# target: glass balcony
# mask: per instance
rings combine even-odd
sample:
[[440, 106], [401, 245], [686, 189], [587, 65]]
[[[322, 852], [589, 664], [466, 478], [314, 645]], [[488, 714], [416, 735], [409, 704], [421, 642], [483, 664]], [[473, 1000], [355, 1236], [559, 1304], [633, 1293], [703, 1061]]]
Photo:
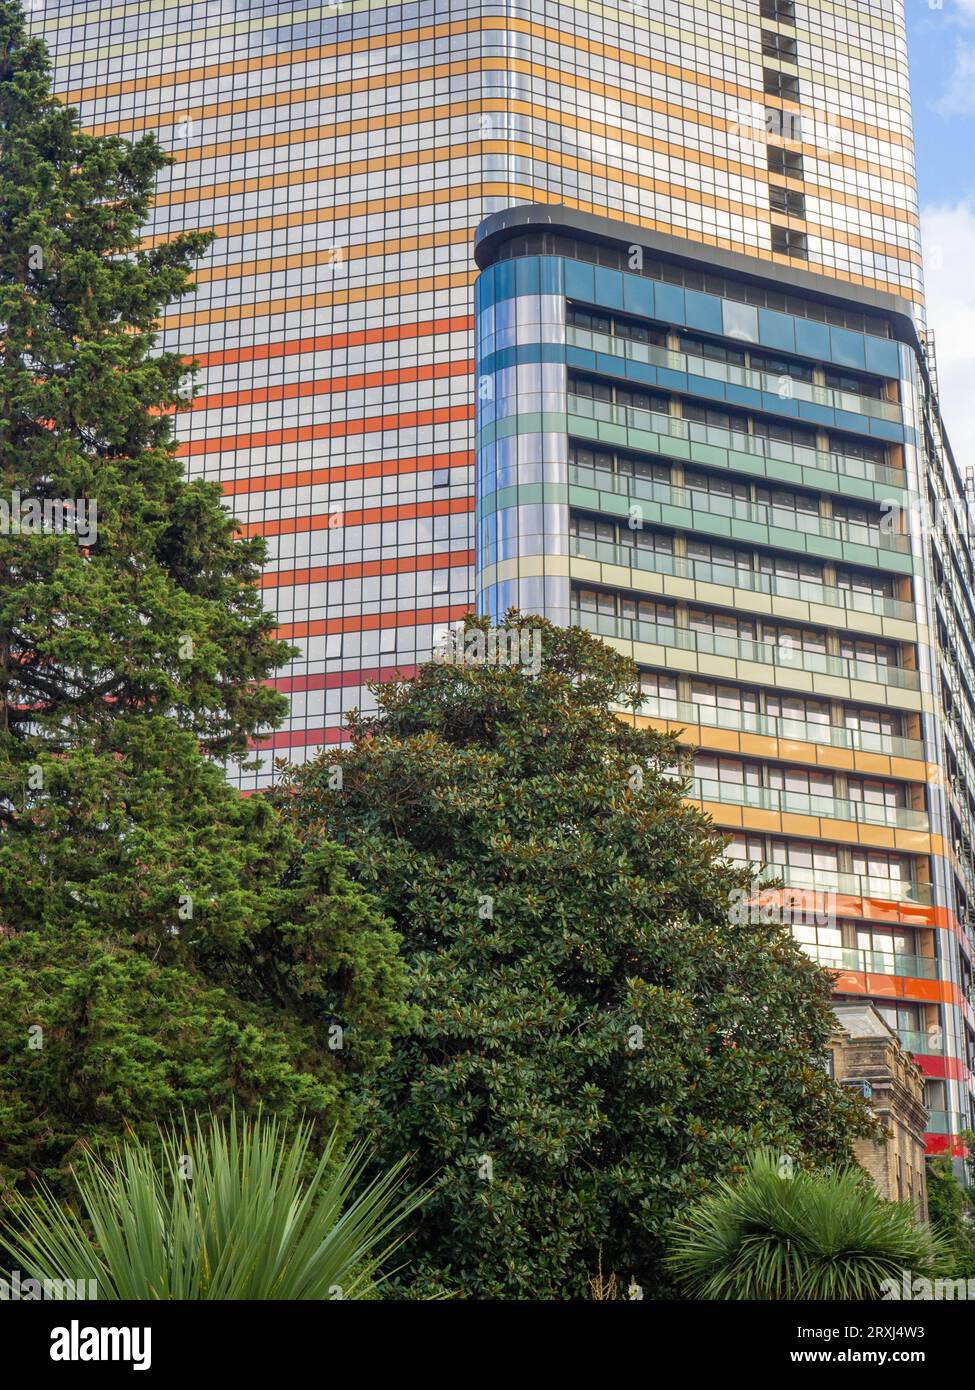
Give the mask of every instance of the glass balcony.
[[[902, 902], [930, 905], [932, 901], [932, 888], [929, 882], [847, 873], [825, 868], [810, 868], [781, 864], [768, 864], [763, 867], [768, 881], [780, 880], [784, 886], [833, 892], [849, 896], [873, 898], [890, 902]], [[763, 886], [760, 882], [755, 888], [759, 892]]]
[[[714, 361], [694, 353], [684, 353], [568, 325], [566, 337], [569, 345], [640, 362], [670, 370], [685, 372], [727, 384], [744, 387], [779, 396], [782, 374], [767, 373]], [[901, 406], [897, 403], [790, 379], [791, 397], [831, 408], [897, 423], [902, 421]]]
[[[907, 488], [907, 479], [904, 471], [851, 456], [759, 437], [637, 408], [620, 406], [576, 396], [570, 393], [567, 399], [567, 408], [570, 415], [607, 423], [619, 428], [645, 431], [657, 435], [662, 442], [662, 452], [667, 452], [667, 440], [678, 440], [788, 464], [817, 471], [856, 477], [890, 487]], [[541, 408], [528, 396], [523, 404], [517, 400], [509, 401], [507, 415], [528, 412]]]
[[[910, 537], [901, 533], [842, 519], [825, 518], [816, 514], [782, 506], [758, 504], [746, 500], [674, 485], [661, 480], [611, 472], [607, 469], [569, 464], [568, 479], [571, 484], [620, 495], [628, 500], [637, 499], [686, 508], [702, 518], [718, 517], [816, 536], [835, 542], [856, 544], [878, 550], [910, 554]], [[693, 523], [700, 529], [709, 530], [705, 520]]]
[[919, 741], [868, 731], [765, 715], [746, 711], [647, 696], [641, 702], [639, 713], [688, 725], [700, 725], [797, 741], [815, 743], [918, 760], [923, 757], [923, 744]]
[[[927, 1032], [910, 1030], [896, 1030], [902, 1047], [907, 1051], [920, 1054], [933, 1055], [943, 1055], [945, 1050], [943, 1037], [940, 1029], [933, 1029]], [[929, 1112], [929, 1131], [931, 1128], [931, 1115], [939, 1112]]]
[[919, 672], [910, 668], [832, 656], [802, 649], [797, 646], [721, 636], [678, 627], [613, 616], [573, 610], [572, 623], [601, 636], [655, 645], [773, 666], [783, 670], [801, 671], [811, 674], [824, 674], [848, 680], [913, 690], [920, 689]]
[[971, 1126], [967, 1118], [962, 1112], [953, 1112], [935, 1109], [928, 1112], [927, 1133], [959, 1135]]
[[937, 961], [933, 958], [906, 954], [869, 951], [860, 949], [822, 946], [802, 943], [802, 949], [825, 968], [841, 972], [852, 971], [861, 973], [931, 980], [938, 979]]
[[698, 800], [753, 807], [780, 813], [831, 819], [925, 832], [929, 830], [928, 812], [902, 807], [894, 807], [847, 799], [842, 799], [696, 777], [690, 779], [692, 792]]
[[671, 575], [778, 596], [797, 599], [846, 611], [863, 612], [913, 622], [915, 616], [912, 604], [893, 599], [771, 574], [760, 571], [677, 557], [635, 545], [627, 545], [575, 536], [570, 538], [570, 554], [581, 558]]

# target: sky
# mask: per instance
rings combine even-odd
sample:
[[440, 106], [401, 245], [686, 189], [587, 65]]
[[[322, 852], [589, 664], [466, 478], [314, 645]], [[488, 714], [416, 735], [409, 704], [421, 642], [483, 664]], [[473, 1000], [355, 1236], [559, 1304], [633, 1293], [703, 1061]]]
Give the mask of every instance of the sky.
[[935, 334], [942, 410], [952, 448], [961, 469], [975, 468], [975, 0], [905, 0], [911, 69], [928, 324]]

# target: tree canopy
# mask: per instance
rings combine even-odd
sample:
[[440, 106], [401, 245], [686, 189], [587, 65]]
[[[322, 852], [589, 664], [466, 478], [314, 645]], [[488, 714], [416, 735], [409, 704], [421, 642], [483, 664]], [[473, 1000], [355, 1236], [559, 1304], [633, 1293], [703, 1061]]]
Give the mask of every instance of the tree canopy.
[[[635, 706], [636, 671], [628, 660], [584, 632], [509, 613], [499, 642], [484, 620], [470, 620], [450, 659], [430, 661], [410, 682], [376, 687], [378, 712], [350, 720], [352, 744], [291, 772], [278, 796], [305, 835], [331, 837], [354, 851], [354, 872], [401, 934], [419, 1019], [370, 1088], [369, 1137], [382, 1156], [413, 1152], [415, 1179], [434, 1184], [409, 1250], [411, 1287], [485, 1298], [581, 1298], [597, 1268], [651, 1294], [667, 1287], [661, 1262], [668, 1223], [717, 1176], [742, 1171], [752, 1148], [765, 1142], [811, 1166], [850, 1159], [852, 1137], [871, 1128], [864, 1106], [829, 1079], [824, 1063], [832, 1029], [830, 977], [800, 950], [786, 925], [732, 907], [752, 889], [749, 874], [724, 858], [712, 822], [686, 801], [675, 741], [619, 715]], [[541, 641], [537, 672], [517, 656]]]

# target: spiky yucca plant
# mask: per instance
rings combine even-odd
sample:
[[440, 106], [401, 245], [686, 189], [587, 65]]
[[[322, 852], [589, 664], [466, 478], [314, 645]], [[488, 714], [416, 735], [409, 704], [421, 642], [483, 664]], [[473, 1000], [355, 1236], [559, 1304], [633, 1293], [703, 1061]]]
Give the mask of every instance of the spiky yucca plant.
[[736, 1182], [723, 1181], [674, 1226], [668, 1263], [686, 1292], [693, 1297], [715, 1300], [869, 1300], [879, 1297], [884, 1279], [900, 1280], [903, 1270], [920, 1276], [938, 1273], [945, 1260], [941, 1241], [927, 1226], [916, 1224], [910, 1204], [885, 1201], [859, 1168], [826, 1171], [780, 1170], [779, 1158], [768, 1149], [756, 1152], [746, 1173]]
[[133, 1138], [108, 1160], [90, 1159], [76, 1175], [76, 1201], [66, 1207], [44, 1186], [31, 1198], [17, 1197], [1, 1226], [2, 1240], [21, 1269], [37, 1280], [94, 1280], [99, 1300], [316, 1300], [376, 1297], [382, 1285], [377, 1269], [404, 1237], [403, 1222], [424, 1198], [403, 1193], [404, 1162], [360, 1187], [365, 1157], [360, 1148], [338, 1160], [332, 1138], [313, 1166], [309, 1159], [311, 1127], [303, 1124], [288, 1132], [275, 1119], [261, 1115], [249, 1120], [234, 1113], [226, 1123], [211, 1117], [161, 1131], [158, 1149]]

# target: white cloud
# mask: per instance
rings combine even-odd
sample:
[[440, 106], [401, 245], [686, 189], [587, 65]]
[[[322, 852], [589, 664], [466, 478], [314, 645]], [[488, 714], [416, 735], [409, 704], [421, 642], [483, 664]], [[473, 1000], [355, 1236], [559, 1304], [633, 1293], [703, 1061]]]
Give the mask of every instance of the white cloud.
[[[975, 45], [959, 39], [953, 50], [953, 69], [947, 79], [944, 93], [933, 105], [935, 110], [944, 115], [968, 115], [975, 114]], [[975, 6], [973, 6], [973, 18], [975, 18]]]
[[[975, 466], [975, 205], [968, 201], [953, 205], [934, 205], [922, 210], [922, 232], [925, 261], [925, 290], [927, 325], [935, 334], [941, 406], [951, 445], [961, 471]], [[969, 1], [975, 14], [975, 0]]]

